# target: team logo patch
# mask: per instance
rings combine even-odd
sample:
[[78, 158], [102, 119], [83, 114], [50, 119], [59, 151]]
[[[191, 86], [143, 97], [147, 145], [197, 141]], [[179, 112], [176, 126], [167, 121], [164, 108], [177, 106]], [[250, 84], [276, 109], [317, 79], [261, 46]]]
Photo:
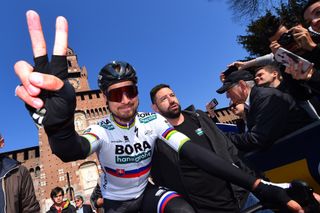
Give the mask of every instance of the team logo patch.
[[203, 128], [199, 128], [195, 130], [195, 133], [199, 135], [200, 136], [204, 134], [203, 130], [201, 129]]
[[103, 121], [99, 122], [99, 125], [104, 128], [108, 130], [113, 130], [116, 128], [107, 120], [105, 121]]

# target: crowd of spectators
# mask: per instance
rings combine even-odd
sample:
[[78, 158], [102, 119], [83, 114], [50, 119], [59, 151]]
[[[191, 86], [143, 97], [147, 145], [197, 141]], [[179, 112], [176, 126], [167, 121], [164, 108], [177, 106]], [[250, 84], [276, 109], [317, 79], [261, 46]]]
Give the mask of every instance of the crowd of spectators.
[[[246, 152], [267, 149], [278, 139], [307, 125], [319, 119], [319, 93], [318, 89], [319, 85], [319, 72], [320, 61], [319, 53], [320, 47], [318, 38], [319, 34], [320, 18], [317, 12], [320, 10], [320, 1], [309, 1], [303, 10], [303, 17], [305, 20], [291, 14], [281, 17], [271, 16], [267, 17], [265, 24], [266, 30], [266, 35], [263, 39], [268, 39], [270, 50], [270, 54], [265, 55], [254, 59], [248, 60], [237, 61], [230, 63], [228, 70], [220, 75], [223, 86], [216, 91], [219, 93], [225, 93], [230, 100], [230, 109], [240, 117], [244, 124], [242, 128], [242, 133], [227, 133], [227, 135], [234, 144], [241, 150]], [[290, 56], [284, 60], [280, 60], [276, 57], [279, 53], [281, 48], [290, 51]], [[313, 64], [305, 70], [303, 67], [303, 61], [298, 58], [300, 57], [307, 60]], [[244, 108], [240, 112], [236, 110], [236, 106]], [[303, 25], [303, 23], [308, 23], [308, 25]]]

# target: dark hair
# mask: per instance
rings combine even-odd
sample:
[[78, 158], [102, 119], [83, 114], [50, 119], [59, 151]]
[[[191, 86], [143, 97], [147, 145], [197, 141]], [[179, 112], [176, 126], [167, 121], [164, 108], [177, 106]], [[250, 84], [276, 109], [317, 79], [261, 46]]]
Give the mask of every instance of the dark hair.
[[64, 195], [64, 190], [60, 187], [56, 187], [52, 189], [50, 195], [51, 199], [53, 199], [57, 194], [61, 192], [63, 197]]
[[256, 74], [259, 70], [263, 69], [270, 73], [273, 73], [271, 72], [275, 71], [279, 74], [278, 75], [279, 80], [282, 80], [282, 77], [280, 69], [281, 64], [279, 64], [279, 63], [275, 61], [276, 62], [273, 62], [264, 66], [258, 67], [255, 71]]
[[290, 11], [288, 11], [287, 14], [283, 14], [282, 17], [281, 21], [281, 25], [285, 26], [288, 30], [293, 27], [297, 26], [298, 24], [302, 24], [301, 19], [300, 21], [298, 17], [297, 16], [297, 15]]
[[255, 73], [262, 69], [264, 69], [270, 72], [275, 71], [279, 73], [280, 75], [280, 67], [281, 63], [280, 65], [279, 63], [275, 61], [276, 62], [273, 62], [264, 66], [263, 66], [256, 68]]
[[82, 203], [84, 201], [83, 197], [81, 195], [77, 195], [76, 194], [75, 199], [81, 199]]
[[313, 4], [317, 2], [319, 2], [319, 0], [309, 0], [303, 7], [301, 14], [302, 17], [304, 17], [304, 14], [305, 12], [308, 8], [309, 7]]
[[268, 39], [274, 35], [278, 30], [281, 25], [281, 21], [280, 18], [275, 16], [270, 13], [267, 13], [265, 17], [261, 19], [261, 22], [263, 22], [266, 28], [264, 34], [266, 35], [262, 35], [263, 38], [264, 36], [269, 43]]
[[150, 94], [150, 96], [152, 104], [156, 103], [155, 102], [155, 96], [158, 91], [163, 88], [167, 88], [171, 89], [169, 85], [165, 84], [159, 84], [157, 85], [151, 89]]

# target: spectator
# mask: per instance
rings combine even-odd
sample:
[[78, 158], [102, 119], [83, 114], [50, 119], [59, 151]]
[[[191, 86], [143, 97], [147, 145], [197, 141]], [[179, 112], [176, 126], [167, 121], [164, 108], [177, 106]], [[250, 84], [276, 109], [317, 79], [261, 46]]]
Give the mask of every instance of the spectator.
[[48, 213], [76, 213], [76, 208], [72, 205], [70, 204], [69, 200], [64, 201], [64, 190], [60, 187], [57, 187], [53, 188], [50, 194], [50, 196], [53, 202], [53, 204], [47, 212]]
[[[320, 43], [319, 45], [320, 37], [320, 18], [319, 14], [320, 8], [320, 1], [318, 0], [309, 0], [303, 10], [303, 16], [305, 20], [310, 27], [309, 26], [309, 31], [311, 31], [311, 33], [314, 33], [314, 37], [318, 37], [317, 47], [314, 49], [320, 49]], [[294, 79], [299, 80], [304, 80], [304, 81], [310, 88], [313, 92], [319, 96], [320, 94], [320, 72], [319, 67], [314, 67], [310, 69], [306, 72], [301, 72], [301, 70], [302, 69], [298, 70], [292, 68], [293, 66], [289, 67], [291, 68], [287, 69], [287, 73], [291, 74]], [[319, 56], [319, 51], [317, 55], [315, 56]]]
[[248, 131], [242, 134], [232, 133], [226, 133], [233, 143], [241, 150], [247, 152], [266, 148], [272, 145], [277, 139], [306, 125], [314, 121], [314, 119], [310, 118], [305, 111], [298, 107], [290, 95], [281, 92], [275, 88], [263, 87], [259, 87], [255, 86], [252, 75], [247, 71], [242, 70], [231, 73], [224, 82], [222, 87], [217, 90], [219, 94], [226, 92], [228, 98], [230, 98], [233, 103], [241, 104], [245, 104], [245, 113]]
[[[292, 79], [288, 79], [288, 77], [284, 78], [287, 80], [282, 80], [282, 77], [280, 73], [280, 68], [277, 63], [272, 63], [265, 66], [261, 67], [256, 70], [255, 79], [257, 85], [262, 86], [266, 86], [276, 88], [283, 92], [290, 94], [292, 97], [296, 97], [296, 93], [299, 93], [296, 91], [300, 89], [306, 91], [307, 94], [311, 94], [306, 90], [308, 88], [304, 87], [300, 88], [298, 84], [293, 83]], [[305, 110], [309, 115], [311, 117], [315, 119], [319, 119], [319, 117], [316, 110], [312, 104], [311, 105], [310, 100], [301, 100], [297, 98], [295, 100], [298, 105]], [[315, 102], [316, 100], [312, 96], [308, 97], [313, 101], [314, 106], [319, 106], [319, 101]], [[297, 73], [297, 70], [293, 71]]]
[[76, 212], [79, 213], [93, 213], [93, 211], [91, 207], [91, 205], [85, 204], [84, 205], [84, 200], [82, 196], [80, 195], [76, 195], [75, 198], [76, 208]]
[[257, 69], [255, 73], [255, 81], [257, 85], [262, 86], [266, 86], [276, 88], [281, 84], [282, 80], [282, 78], [280, 72], [280, 68], [277, 63], [273, 63], [264, 66]]
[[[155, 184], [168, 187], [178, 192], [186, 197], [198, 213], [211, 212], [238, 212], [245, 203], [252, 201], [247, 200], [249, 192], [234, 185], [229, 182], [211, 175], [199, 168], [191, 162], [181, 156], [180, 159], [177, 154], [173, 152], [162, 142], [156, 144], [156, 150], [154, 154], [152, 176]], [[150, 92], [153, 110], [164, 116], [175, 129], [188, 136], [192, 142], [200, 145], [206, 149], [216, 153], [218, 155], [229, 162], [233, 163], [248, 172], [250, 171], [237, 156], [238, 152], [236, 148], [217, 127], [213, 121], [208, 117], [206, 113], [200, 110], [186, 111], [181, 111], [181, 107], [175, 94], [171, 89], [169, 85], [163, 84], [159, 84], [153, 88]], [[168, 173], [172, 174], [170, 176], [164, 175]], [[188, 109], [192, 109], [190, 106]]]
[[[15, 160], [7, 157], [0, 153], [0, 208], [0, 212], [17, 213], [33, 213], [40, 212], [40, 207], [39, 203], [36, 198], [32, 179], [29, 172], [26, 167], [25, 167]], [[4, 145], [4, 138], [0, 133], [0, 150]]]
[[320, 20], [320, 13], [319, 15], [320, 9], [320, 1], [318, 0], [309, 0], [305, 6], [304, 7], [302, 13], [303, 13], [303, 17], [308, 26], [310, 26], [314, 32], [320, 33], [320, 24], [319, 26]]

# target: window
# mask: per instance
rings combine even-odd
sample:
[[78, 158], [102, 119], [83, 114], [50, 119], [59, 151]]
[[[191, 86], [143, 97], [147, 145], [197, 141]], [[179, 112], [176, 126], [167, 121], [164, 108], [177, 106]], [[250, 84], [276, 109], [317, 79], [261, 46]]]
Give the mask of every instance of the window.
[[61, 175], [59, 174], [64, 174], [64, 173], [63, 169], [58, 169], [58, 174]]
[[64, 181], [65, 179], [65, 177], [63, 176], [59, 176], [59, 181]]

